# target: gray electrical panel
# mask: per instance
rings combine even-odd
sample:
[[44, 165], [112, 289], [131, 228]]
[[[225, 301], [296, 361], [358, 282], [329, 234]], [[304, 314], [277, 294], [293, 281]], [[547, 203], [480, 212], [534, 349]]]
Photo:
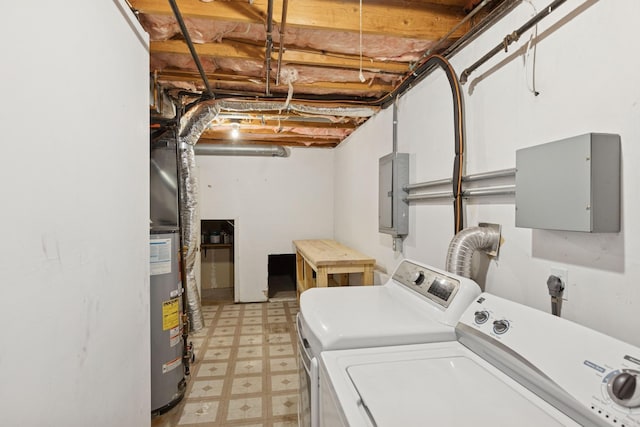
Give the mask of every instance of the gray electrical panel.
[[620, 232], [620, 135], [590, 133], [516, 151], [516, 227], [556, 230], [592, 232]]
[[395, 237], [407, 236], [408, 232], [408, 204], [405, 200], [408, 194], [405, 189], [409, 182], [409, 154], [405, 153], [391, 153], [379, 159], [379, 232], [389, 234]]

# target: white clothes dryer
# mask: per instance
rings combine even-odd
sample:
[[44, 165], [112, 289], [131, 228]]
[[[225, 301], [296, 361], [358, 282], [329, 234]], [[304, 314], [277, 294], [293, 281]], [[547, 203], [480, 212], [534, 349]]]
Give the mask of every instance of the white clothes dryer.
[[304, 292], [300, 300], [300, 311], [297, 319], [300, 384], [299, 411], [299, 424], [303, 427], [309, 426], [316, 427], [319, 421], [319, 380], [318, 359], [322, 351], [447, 341], [456, 340], [454, 328], [465, 309], [481, 292], [479, 286], [472, 280], [409, 260], [402, 260], [388, 282], [380, 286], [363, 286], [320, 288], [313, 288]]

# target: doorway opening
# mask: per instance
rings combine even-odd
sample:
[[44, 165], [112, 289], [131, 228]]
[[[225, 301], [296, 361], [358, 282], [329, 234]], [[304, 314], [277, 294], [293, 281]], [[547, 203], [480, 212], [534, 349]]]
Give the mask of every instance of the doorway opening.
[[224, 219], [220, 220], [201, 220], [201, 298], [203, 303], [234, 302], [234, 287], [235, 281], [234, 272], [235, 268], [234, 261], [234, 220]]
[[268, 257], [268, 296], [270, 300], [287, 300], [296, 298], [296, 261], [295, 254], [270, 254]]

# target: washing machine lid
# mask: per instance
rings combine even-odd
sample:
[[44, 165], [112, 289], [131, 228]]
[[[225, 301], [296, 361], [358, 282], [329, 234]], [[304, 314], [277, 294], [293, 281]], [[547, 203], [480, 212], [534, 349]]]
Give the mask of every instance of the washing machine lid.
[[[371, 356], [372, 349], [351, 350], [357, 356], [340, 361], [343, 369], [341, 373], [332, 372], [332, 384], [336, 390], [348, 423], [353, 426], [370, 425], [381, 427], [438, 425], [462, 426], [466, 425], [487, 426], [579, 426], [574, 421], [486, 362], [457, 343], [441, 343], [447, 347], [438, 346], [434, 351], [410, 348], [414, 346], [397, 347], [400, 351], [389, 351]], [[370, 353], [358, 357], [358, 352]], [[343, 377], [336, 380], [336, 375]]]
[[456, 340], [453, 326], [443, 323], [444, 309], [436, 304], [412, 294], [398, 285], [391, 282], [381, 286], [369, 286], [311, 289], [302, 294], [300, 305], [305, 332], [310, 338], [313, 349], [317, 355], [320, 351], [419, 343]]

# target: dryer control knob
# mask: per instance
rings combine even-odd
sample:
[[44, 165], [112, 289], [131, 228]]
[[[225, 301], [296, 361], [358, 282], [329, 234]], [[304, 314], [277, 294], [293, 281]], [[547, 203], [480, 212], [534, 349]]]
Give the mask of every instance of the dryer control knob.
[[474, 314], [474, 320], [476, 324], [482, 324], [486, 323], [489, 318], [489, 313], [486, 311], [476, 311]]
[[608, 382], [607, 387], [607, 391], [612, 400], [623, 407], [632, 408], [640, 407], [640, 387], [638, 387], [638, 378], [640, 372], [633, 370], [627, 370], [625, 369], [613, 376]]
[[419, 286], [420, 285], [422, 284], [425, 278], [424, 272], [422, 271], [417, 271], [412, 274], [411, 280], [414, 284]]
[[508, 321], [504, 319], [500, 320], [497, 320], [493, 322], [493, 331], [497, 334], [503, 334], [508, 330], [510, 325]]

